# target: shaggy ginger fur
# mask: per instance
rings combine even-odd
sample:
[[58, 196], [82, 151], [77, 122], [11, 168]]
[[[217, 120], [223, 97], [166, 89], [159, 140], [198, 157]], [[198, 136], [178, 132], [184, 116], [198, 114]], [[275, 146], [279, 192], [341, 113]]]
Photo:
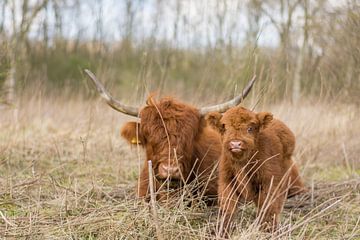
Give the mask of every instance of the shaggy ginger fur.
[[207, 126], [205, 120], [199, 113], [198, 109], [170, 98], [162, 98], [156, 103], [150, 96], [146, 105], [140, 112], [140, 123], [134, 122], [129, 122], [124, 125], [121, 130], [121, 135], [131, 144], [139, 144], [146, 150], [146, 157], [139, 177], [138, 186], [138, 197], [146, 197], [148, 193], [149, 182], [148, 175], [148, 166], [147, 161], [152, 160], [153, 169], [157, 180], [155, 186], [157, 191], [164, 180], [174, 180], [189, 183], [195, 180], [200, 183], [199, 190], [204, 192], [204, 196], [217, 197], [217, 172], [215, 169], [221, 153], [221, 141], [220, 134]]
[[253, 201], [257, 207], [258, 211], [258, 215], [262, 228], [270, 231], [276, 229], [286, 196], [292, 196], [300, 193], [306, 191], [297, 168], [291, 158], [295, 145], [295, 138], [292, 132], [285, 124], [278, 120], [273, 118], [272, 114], [267, 112], [254, 113], [242, 107], [234, 107], [223, 114], [217, 113], [210, 113], [206, 119], [210, 124], [222, 134], [222, 154], [220, 158], [218, 191], [222, 223], [218, 228], [220, 235], [226, 235], [237, 204], [240, 200], [245, 201]]

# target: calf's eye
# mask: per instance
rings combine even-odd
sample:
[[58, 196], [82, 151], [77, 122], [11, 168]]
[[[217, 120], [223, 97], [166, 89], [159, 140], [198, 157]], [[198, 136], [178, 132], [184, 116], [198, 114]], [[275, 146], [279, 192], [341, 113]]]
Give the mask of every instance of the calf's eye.
[[248, 133], [252, 133], [254, 129], [253, 127], [249, 127], [247, 130]]

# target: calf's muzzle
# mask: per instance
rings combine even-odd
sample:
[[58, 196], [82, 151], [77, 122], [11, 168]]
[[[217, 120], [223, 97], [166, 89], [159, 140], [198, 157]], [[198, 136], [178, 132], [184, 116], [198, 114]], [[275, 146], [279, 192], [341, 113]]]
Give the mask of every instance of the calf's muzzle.
[[244, 150], [245, 150], [244, 142], [240, 140], [233, 140], [229, 142], [229, 149], [230, 151], [235, 153], [240, 152]]

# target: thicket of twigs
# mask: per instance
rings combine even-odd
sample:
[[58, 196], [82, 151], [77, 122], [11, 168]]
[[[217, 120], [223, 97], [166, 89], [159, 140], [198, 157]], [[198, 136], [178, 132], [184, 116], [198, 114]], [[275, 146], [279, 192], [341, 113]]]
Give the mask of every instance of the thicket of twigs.
[[1, 53], [0, 82], [3, 100], [13, 101], [13, 92], [21, 95], [23, 90], [36, 89], [42, 86], [46, 94], [89, 93], [84, 87], [82, 69], [89, 68], [97, 73], [117, 94], [130, 102], [141, 101], [149, 91], [157, 91], [161, 94], [170, 94], [176, 92], [185, 97], [191, 96], [194, 101], [204, 100], [210, 95], [219, 96], [218, 88], [224, 90], [221, 96], [228, 97], [234, 94], [235, 85], [239, 88], [254, 74], [258, 75], [257, 92], [264, 89], [277, 100], [286, 98], [295, 102], [304, 97], [319, 96], [359, 103], [358, 93], [360, 89], [360, 6], [358, 1], [269, 0], [265, 1], [252, 0], [242, 1], [233, 0], [211, 1], [129, 1], [115, 1], [35, 0], [1, 1], [0, 35]]

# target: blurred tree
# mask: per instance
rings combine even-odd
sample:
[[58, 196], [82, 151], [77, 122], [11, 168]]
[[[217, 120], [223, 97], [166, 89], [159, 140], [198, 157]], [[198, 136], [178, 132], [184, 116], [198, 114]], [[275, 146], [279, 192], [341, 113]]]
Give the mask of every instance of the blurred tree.
[[260, 20], [263, 15], [262, 10], [261, 12], [262, 6], [262, 1], [260, 0], [251, 0], [247, 3], [247, 7], [248, 13], [247, 15], [249, 27], [246, 33], [247, 41], [249, 44], [253, 44], [257, 46], [258, 39], [258, 35], [260, 32], [261, 28], [260, 24]]
[[302, 43], [300, 47], [299, 54], [297, 54], [296, 64], [295, 66], [293, 82], [292, 95], [292, 100], [295, 105], [299, 101], [301, 93], [301, 80], [303, 68], [304, 60], [306, 53], [308, 49], [309, 27], [308, 20], [309, 22], [309, 0], [304, 0], [301, 2], [301, 6], [303, 10], [303, 22], [304, 22], [303, 26]]
[[280, 54], [277, 60], [279, 62], [278, 67], [276, 72], [277, 74], [276, 78], [280, 80], [285, 80], [285, 92], [288, 96], [290, 91], [291, 81], [288, 80], [294, 77], [288, 74], [291, 73], [292, 60], [294, 60], [290, 57], [291, 49], [293, 42], [291, 32], [293, 28], [295, 17], [295, 13], [299, 5], [302, 0], [268, 0], [262, 2], [261, 9], [262, 13], [267, 17], [275, 28], [278, 34], [280, 40], [280, 44], [279, 48]]
[[[5, 95], [6, 103], [10, 104], [14, 104], [15, 96], [15, 91], [16, 79], [18, 76], [18, 68], [25, 68], [24, 61], [26, 53], [26, 47], [27, 35], [29, 32], [34, 20], [38, 15], [46, 6], [48, 4], [48, 0], [44, 0], [38, 1], [36, 3], [29, 5], [29, 0], [25, 0], [19, 1], [13, 0], [5, 3], [10, 10], [11, 14], [11, 33], [9, 37], [8, 46], [8, 53], [10, 61], [10, 69], [8, 74], [3, 85], [3, 91]], [[21, 7], [17, 6], [21, 3]], [[17, 14], [19, 10], [21, 14]]]

